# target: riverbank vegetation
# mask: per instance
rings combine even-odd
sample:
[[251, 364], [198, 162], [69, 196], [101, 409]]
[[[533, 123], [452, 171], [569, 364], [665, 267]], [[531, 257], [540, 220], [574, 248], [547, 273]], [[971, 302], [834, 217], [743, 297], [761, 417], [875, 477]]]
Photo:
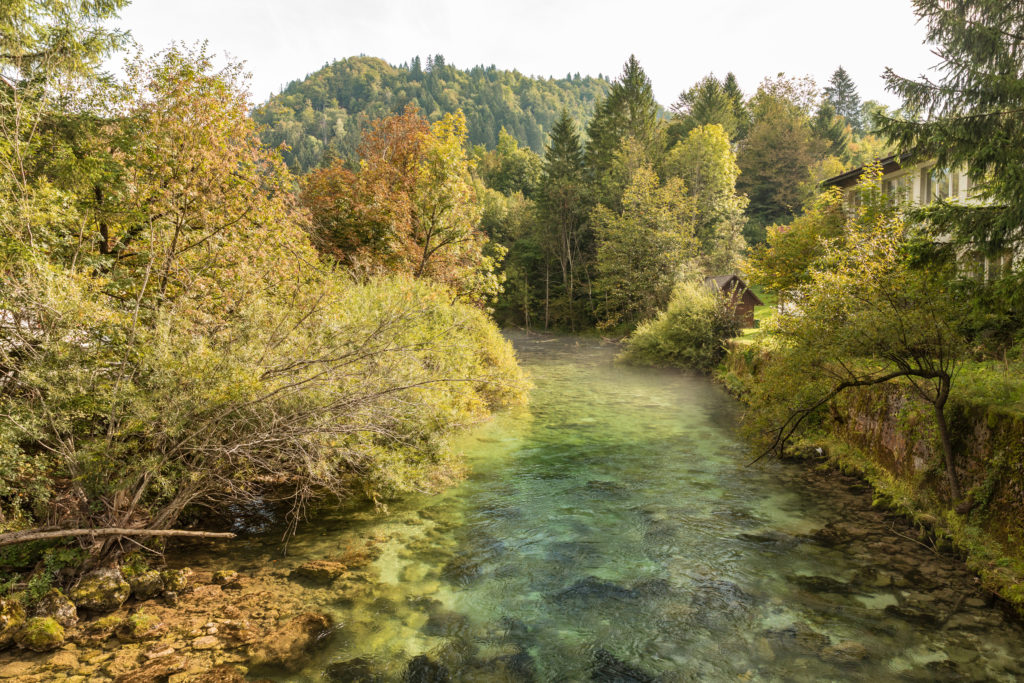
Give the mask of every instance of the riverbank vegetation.
[[[435, 489], [457, 479], [461, 467], [447, 437], [499, 407], [524, 401], [525, 380], [510, 346], [482, 307], [498, 288], [485, 237], [474, 230], [480, 210], [466, 171], [463, 123], [455, 116], [410, 134], [417, 172], [388, 206], [394, 234], [374, 235], [401, 264], [369, 269], [330, 255], [329, 231], [298, 202], [295, 181], [278, 154], [260, 141], [239, 64], [215, 68], [205, 47], [177, 47], [129, 59], [121, 83], [98, 71], [100, 60], [124, 45], [126, 36], [105, 26], [125, 3], [30, 2], [17, 5], [2, 48], [0, 242], [0, 546], [40, 541], [3, 554], [4, 570], [39, 567], [26, 582], [5, 574], [4, 581], [31, 605], [64, 565], [102, 566], [203, 520], [222, 526], [240, 505], [282, 510], [292, 528], [324, 501], [363, 497], [380, 503], [405, 492]], [[388, 183], [366, 170], [370, 193]]]
[[914, 162], [935, 159], [938, 168], [966, 169], [972, 198], [913, 205], [897, 194], [885, 195], [878, 168], [865, 170], [851, 200], [835, 190], [821, 194], [791, 225], [769, 228], [767, 241], [751, 252], [748, 274], [783, 301], [762, 333], [735, 346], [733, 370], [746, 365], [746, 371], [728, 373], [726, 380], [749, 400], [749, 430], [767, 452], [779, 452], [794, 435], [804, 444], [825, 444], [839, 464], [861, 470], [877, 488], [910, 514], [924, 517], [959, 544], [988, 587], [1021, 606], [1024, 574], [1020, 528], [1021, 508], [1020, 449], [1013, 436], [1019, 428], [1021, 379], [1009, 372], [1021, 355], [1022, 323], [1019, 306], [1022, 202], [1020, 132], [1014, 118], [1024, 100], [1024, 76], [1019, 69], [1020, 34], [1006, 27], [1024, 24], [1020, 6], [971, 2], [964, 8], [922, 0], [915, 5], [942, 57], [942, 78], [933, 83], [916, 82], [888, 72], [888, 87], [904, 98], [903, 116], [879, 118], [881, 132]]

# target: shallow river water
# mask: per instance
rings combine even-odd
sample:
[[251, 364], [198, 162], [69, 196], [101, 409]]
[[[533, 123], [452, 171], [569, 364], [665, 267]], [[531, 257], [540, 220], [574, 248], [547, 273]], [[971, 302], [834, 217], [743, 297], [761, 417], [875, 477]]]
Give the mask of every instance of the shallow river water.
[[[663, 680], [1016, 680], [1024, 674], [1024, 632], [953, 559], [942, 557], [910, 538], [911, 530], [870, 507], [870, 494], [854, 480], [784, 462], [749, 467], [750, 454], [734, 432], [739, 411], [734, 401], [708, 379], [670, 371], [630, 368], [614, 362], [615, 347], [592, 340], [518, 336], [513, 339], [535, 385], [529, 407], [499, 415], [460, 441], [472, 472], [466, 481], [442, 495], [412, 498], [392, 507], [386, 516], [365, 509], [323, 518], [306, 527], [289, 546], [289, 562], [332, 557], [356, 539], [384, 538], [372, 587], [359, 600], [320, 592], [319, 605], [339, 627], [301, 673], [266, 672], [277, 680], [444, 680], [445, 670], [452, 680], [623, 681]], [[240, 567], [278, 541], [258, 536], [239, 543], [233, 561]]]

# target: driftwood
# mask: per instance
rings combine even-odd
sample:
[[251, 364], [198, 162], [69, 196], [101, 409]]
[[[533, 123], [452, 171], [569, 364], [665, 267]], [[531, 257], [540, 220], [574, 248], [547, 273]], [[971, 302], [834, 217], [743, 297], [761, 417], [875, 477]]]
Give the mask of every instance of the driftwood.
[[80, 528], [76, 529], [38, 529], [4, 533], [0, 534], [0, 547], [25, 542], [71, 537], [89, 537], [93, 538], [123, 536], [128, 537], [181, 537], [204, 538], [235, 538], [236, 534], [229, 532], [212, 532], [166, 529], [101, 528], [97, 529]]

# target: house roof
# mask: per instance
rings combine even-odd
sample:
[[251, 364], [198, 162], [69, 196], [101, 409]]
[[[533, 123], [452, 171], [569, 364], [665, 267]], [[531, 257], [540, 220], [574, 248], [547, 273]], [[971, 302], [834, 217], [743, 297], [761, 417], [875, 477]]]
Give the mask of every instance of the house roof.
[[763, 303], [744, 281], [734, 274], [729, 275], [713, 276], [705, 278], [704, 285], [710, 289], [717, 291], [723, 291], [732, 290], [747, 293], [754, 299], [755, 305], [763, 305]]
[[[827, 179], [821, 182], [824, 187], [835, 186], [848, 187], [856, 183], [865, 170], [865, 166], [859, 167]], [[878, 160], [882, 167], [883, 173], [890, 173], [900, 169], [905, 161], [910, 158], [911, 153], [899, 153]]]

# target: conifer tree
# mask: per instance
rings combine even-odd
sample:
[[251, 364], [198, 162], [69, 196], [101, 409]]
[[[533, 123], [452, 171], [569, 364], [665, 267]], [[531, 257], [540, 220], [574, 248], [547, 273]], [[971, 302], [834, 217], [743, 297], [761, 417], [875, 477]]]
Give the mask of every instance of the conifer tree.
[[861, 102], [855, 85], [848, 72], [840, 65], [832, 75], [829, 86], [824, 89], [825, 100], [831, 104], [837, 114], [845, 119], [856, 133], [862, 133], [861, 108]]
[[613, 84], [608, 96], [600, 103], [587, 129], [590, 140], [586, 150], [586, 162], [593, 179], [599, 182], [612, 165], [615, 154], [626, 138], [633, 137], [650, 156], [656, 154], [660, 141], [658, 115], [659, 107], [654, 97], [651, 82], [635, 57], [631, 55], [624, 66], [622, 74]]
[[[563, 110], [551, 131], [551, 140], [545, 151], [543, 183], [539, 203], [543, 249], [557, 262], [561, 276], [561, 288], [566, 299], [569, 327], [574, 330], [577, 323], [576, 284], [580, 279], [580, 273], [585, 272], [592, 245], [585, 227], [586, 203], [583, 179], [583, 148], [576, 125], [567, 111]], [[549, 321], [550, 287], [545, 286], [545, 322]], [[550, 283], [550, 273], [545, 272], [545, 284]]]
[[[1021, 252], [1024, 238], [1024, 132], [1021, 122], [1024, 109], [1024, 70], [1021, 59], [1024, 48], [1024, 3], [1018, 1], [966, 0], [950, 3], [939, 0], [915, 0], [915, 12], [927, 27], [927, 41], [936, 46], [941, 78], [920, 82], [898, 76], [891, 68], [884, 73], [888, 89], [903, 98], [903, 117], [880, 115], [880, 131], [902, 151], [912, 152], [918, 160], [935, 159], [941, 169], [965, 169], [971, 180], [971, 193], [985, 201], [978, 203], [933, 205], [923, 211], [938, 233], [955, 237], [949, 244], [961, 253], [966, 248], [992, 257]], [[991, 302], [983, 316], [986, 326], [995, 324], [1010, 332], [1024, 324], [1020, 313], [1024, 298], [1020, 284], [1024, 277], [1019, 272], [993, 278], [994, 286], [982, 288]]]
[[672, 108], [677, 118], [674, 135], [680, 139], [699, 126], [714, 124], [720, 125], [732, 139], [736, 135], [739, 125], [736, 115], [734, 96], [726, 90], [723, 83], [712, 74], [704, 77], [688, 90], [682, 93]]

